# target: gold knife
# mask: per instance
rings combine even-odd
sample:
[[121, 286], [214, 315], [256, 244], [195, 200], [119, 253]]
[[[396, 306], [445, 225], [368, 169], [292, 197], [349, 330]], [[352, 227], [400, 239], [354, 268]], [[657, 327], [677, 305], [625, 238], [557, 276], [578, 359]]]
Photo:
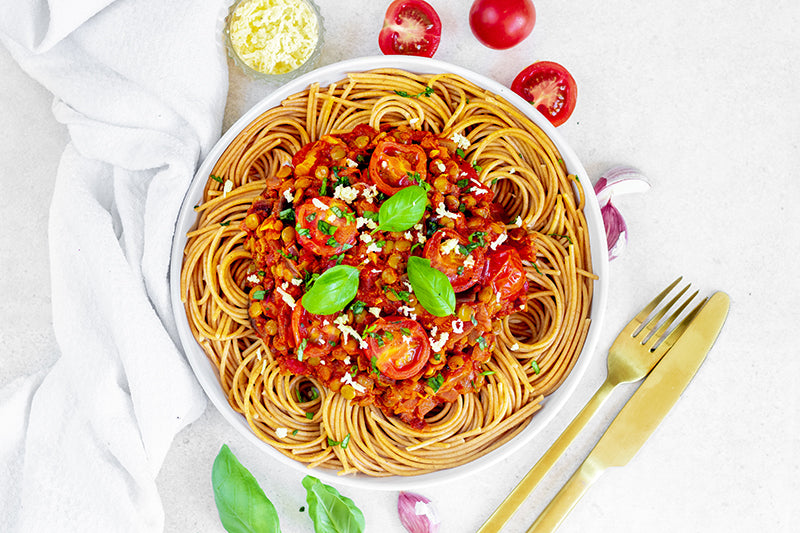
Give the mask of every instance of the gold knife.
[[730, 303], [729, 295], [718, 291], [711, 297], [676, 343], [651, 372], [613, 421], [590, 454], [530, 527], [528, 533], [540, 533], [554, 531], [593, 482], [608, 468], [614, 466], [624, 466], [634, 456], [677, 401], [699, 368], [717, 338], [727, 315]]

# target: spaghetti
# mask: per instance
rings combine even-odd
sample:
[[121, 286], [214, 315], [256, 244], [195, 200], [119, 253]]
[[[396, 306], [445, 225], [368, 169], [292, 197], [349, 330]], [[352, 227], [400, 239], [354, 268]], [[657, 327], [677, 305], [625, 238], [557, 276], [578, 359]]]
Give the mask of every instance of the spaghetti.
[[[181, 278], [181, 293], [193, 334], [219, 372], [220, 383], [234, 409], [243, 414], [256, 435], [286, 455], [311, 466], [336, 469], [343, 473], [361, 472], [371, 476], [414, 475], [464, 464], [506, 443], [525, 428], [544, 396], [554, 391], [569, 374], [581, 350], [588, 329], [593, 280], [581, 185], [567, 172], [552, 141], [524, 115], [503, 100], [452, 74], [417, 75], [397, 70], [384, 69], [355, 74], [324, 89], [315, 84], [262, 114], [238, 134], [216, 163], [204, 191], [196, 228], [188, 236]], [[490, 324], [494, 341], [472, 388], [418, 417], [401, 419], [371, 402], [350, 401], [317, 375], [298, 375], [287, 372], [275, 347], [262, 339], [279, 334], [276, 325], [253, 321], [254, 254], [248, 240], [246, 218], [268, 183], [288, 177], [293, 157], [305, 146], [326, 136], [344, 135], [360, 126], [377, 132], [391, 130], [428, 132], [440, 139], [452, 139], [475, 170], [479, 185], [491, 191], [507, 217], [500, 231], [521, 233], [533, 243], [536, 254], [521, 261], [527, 288], [522, 308], [508, 309]]]

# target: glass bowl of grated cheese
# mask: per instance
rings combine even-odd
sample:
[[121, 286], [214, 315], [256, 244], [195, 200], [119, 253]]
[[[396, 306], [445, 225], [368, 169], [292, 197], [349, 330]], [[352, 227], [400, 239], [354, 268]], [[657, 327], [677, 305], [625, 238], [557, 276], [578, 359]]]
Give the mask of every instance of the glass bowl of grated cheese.
[[237, 65], [246, 73], [257, 79], [282, 83], [312, 69], [318, 59], [323, 41], [323, 19], [317, 6], [312, 0], [238, 0], [231, 7], [226, 22], [225, 33], [229, 54]]

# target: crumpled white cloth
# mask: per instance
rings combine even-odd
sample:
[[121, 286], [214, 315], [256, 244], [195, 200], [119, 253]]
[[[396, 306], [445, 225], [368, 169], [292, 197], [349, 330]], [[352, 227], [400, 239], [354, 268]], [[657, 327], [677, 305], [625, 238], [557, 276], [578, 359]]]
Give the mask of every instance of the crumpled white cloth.
[[204, 396], [179, 348], [168, 293], [169, 256], [175, 221], [186, 189], [197, 166], [219, 136], [227, 89], [227, 66], [221, 35], [227, 3], [217, 0], [19, 0], [0, 3], [0, 39], [25, 71], [54, 94], [53, 115], [67, 126], [71, 139], [60, 162], [50, 213], [49, 224], [54, 329], [61, 353], [54, 367], [0, 388], [0, 504], [4, 531], [162, 531], [165, 518], [154, 480], [176, 433], [199, 416], [205, 405]]

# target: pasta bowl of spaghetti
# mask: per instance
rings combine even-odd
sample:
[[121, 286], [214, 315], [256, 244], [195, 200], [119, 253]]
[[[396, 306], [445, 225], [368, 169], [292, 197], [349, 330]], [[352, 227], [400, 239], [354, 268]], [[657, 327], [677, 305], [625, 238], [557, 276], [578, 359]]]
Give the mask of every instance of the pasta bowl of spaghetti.
[[344, 485], [396, 490], [457, 478], [495, 463], [529, 442], [558, 412], [577, 385], [594, 352], [606, 298], [608, 268], [603, 225], [596, 199], [579, 160], [544, 117], [500, 84], [462, 68], [427, 58], [396, 56], [357, 59], [329, 65], [298, 78], [264, 99], [228, 130], [201, 165], [187, 193], [177, 224], [171, 260], [171, 297], [183, 348], [200, 384], [227, 421], [274, 459]]

